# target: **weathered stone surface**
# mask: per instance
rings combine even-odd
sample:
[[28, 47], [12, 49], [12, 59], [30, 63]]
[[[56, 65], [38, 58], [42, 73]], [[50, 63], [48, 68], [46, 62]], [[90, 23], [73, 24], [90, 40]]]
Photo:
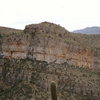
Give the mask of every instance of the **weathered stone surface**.
[[[50, 89], [50, 83], [54, 80], [57, 86], [57, 95], [59, 99], [60, 100], [67, 100], [65, 99], [72, 100], [99, 100], [100, 96], [100, 71], [94, 67], [96, 67], [96, 68], [100, 66], [100, 55], [99, 57], [100, 52], [99, 45], [98, 46], [94, 46], [90, 40], [92, 40], [94, 36], [93, 35], [92, 39], [86, 35], [77, 35], [69, 32], [63, 28], [58, 25], [51, 23], [44, 22], [44, 23], [37, 24], [31, 25], [26, 26], [24, 32], [17, 33], [5, 35], [1, 35], [0, 40], [0, 100], [51, 100]], [[96, 37], [95, 43], [94, 44], [98, 43], [96, 41], [100, 39]], [[93, 68], [93, 69], [89, 69], [89, 68]]]
[[30, 36], [28, 35], [23, 35], [25, 34], [21, 35], [23, 34], [19, 35], [21, 34], [17, 35], [11, 35], [3, 38], [2, 47], [2, 52], [4, 56], [4, 58], [10, 58], [23, 59], [27, 58], [29, 43], [30, 45]]
[[[37, 24], [28, 25], [26, 26], [23, 34], [13, 34], [8, 36], [4, 36], [2, 39], [2, 52], [1, 56], [3, 55], [4, 58], [9, 58], [22, 59], [29, 58], [43, 61], [52, 62], [61, 63], [66, 62], [72, 65], [78, 66], [81, 67], [90, 67], [88, 68], [98, 67], [99, 69], [100, 64], [99, 62], [100, 58], [95, 56], [95, 50], [94, 52], [91, 48], [91, 45], [89, 44], [90, 47], [87, 46], [89, 45], [84, 45], [79, 41], [77, 37], [76, 37], [71, 33], [66, 30], [60, 26], [52, 23], [44, 22], [43, 23]], [[91, 42], [89, 40], [87, 44]], [[84, 40], [81, 41], [85, 42]]]

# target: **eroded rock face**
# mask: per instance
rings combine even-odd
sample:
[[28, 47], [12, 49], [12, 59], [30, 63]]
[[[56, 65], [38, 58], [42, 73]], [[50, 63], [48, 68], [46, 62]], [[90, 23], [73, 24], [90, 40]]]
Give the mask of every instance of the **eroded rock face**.
[[81, 47], [77, 46], [74, 46], [70, 43], [71, 44], [66, 43], [66, 39], [69, 39], [70, 42], [70, 35], [72, 33], [70, 33], [66, 30], [63, 28], [62, 28], [58, 25], [53, 24], [49, 23], [40, 23], [42, 24], [32, 25], [26, 26], [25, 30], [24, 30], [25, 32], [30, 34], [33, 35], [32, 41], [31, 44], [29, 53], [29, 57], [31, 57], [31, 58], [43, 61], [52, 62], [60, 63], [67, 62], [71, 64], [73, 64], [77, 66], [84, 67], [90, 67], [90, 68], [94, 66], [94, 58], [93, 53], [92, 51], [85, 48], [85, 49]]
[[[0, 54], [3, 58], [0, 58], [0, 100], [49, 100], [51, 99], [50, 88], [50, 83], [54, 80], [57, 86], [57, 95], [59, 99], [60, 100], [66, 100], [66, 98], [70, 100], [99, 100], [100, 96], [100, 72], [97, 68], [97, 70], [93, 69], [93, 70], [88, 68], [92, 68], [100, 66], [99, 52], [99, 48], [97, 53], [93, 50], [91, 49], [91, 45], [87, 45], [85, 42], [85, 47], [82, 43], [84, 38], [80, 40], [83, 40], [81, 41], [77, 39], [81, 36], [75, 37], [74, 34], [70, 33], [66, 30], [58, 25], [53, 24], [45, 22], [40, 24], [26, 26], [26, 27], [23, 33], [19, 34], [20, 33], [16, 34], [5, 35], [0, 37]], [[82, 68], [85, 67], [87, 68]]]
[[3, 38], [2, 47], [2, 51], [5, 59], [6, 58], [24, 59], [27, 58], [34, 59], [43, 61], [47, 61], [49, 63], [51, 62], [62, 63], [66, 62], [72, 65], [78, 66], [81, 67], [87, 67], [91, 68], [94, 67], [95, 58], [94, 56], [94, 52], [86, 47], [82, 47], [82, 45], [74, 39], [76, 38], [71, 35], [73, 34], [69, 32], [63, 28], [58, 25], [51, 23], [43, 22], [45, 23], [38, 24], [34, 24], [26, 26], [26, 27], [23, 34], [14, 35], [10, 35], [6, 37]]
[[28, 35], [23, 35], [25, 34], [21, 35], [16, 35], [8, 36], [3, 38], [2, 47], [2, 51], [5, 59], [6, 58], [10, 58], [23, 59], [27, 58], [29, 43], [30, 45], [30, 36]]

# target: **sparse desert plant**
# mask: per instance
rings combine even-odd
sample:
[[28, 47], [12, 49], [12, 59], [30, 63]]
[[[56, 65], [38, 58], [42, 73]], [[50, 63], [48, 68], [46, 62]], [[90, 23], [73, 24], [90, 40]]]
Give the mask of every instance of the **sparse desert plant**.
[[51, 96], [52, 100], [57, 100], [57, 96], [56, 87], [56, 83], [55, 82], [51, 82]]

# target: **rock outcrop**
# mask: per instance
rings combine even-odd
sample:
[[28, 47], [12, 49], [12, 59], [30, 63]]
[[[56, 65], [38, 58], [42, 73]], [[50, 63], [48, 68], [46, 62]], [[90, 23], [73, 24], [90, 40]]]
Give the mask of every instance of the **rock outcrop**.
[[[4, 58], [8, 58], [23, 59], [27, 58], [39, 60], [44, 61], [51, 62], [62, 63], [66, 62], [72, 65], [73, 65], [81, 67], [87, 67], [92, 68], [97, 64], [99, 60], [97, 62], [97, 60], [95, 61], [94, 51], [92, 49], [91, 44], [89, 48], [88, 45], [83, 45], [81, 41], [77, 40], [79, 39], [71, 33], [67, 31], [67, 30], [60, 26], [52, 23], [44, 22], [43, 23], [37, 24], [27, 25], [25, 28], [24, 32], [20, 34], [15, 34], [3, 37], [2, 42], [2, 54]], [[97, 67], [100, 65], [96, 65]]]
[[91, 44], [88, 48], [88, 44], [85, 45], [82, 43], [86, 41], [82, 40], [78, 40], [78, 38], [71, 33], [67, 31], [67, 30], [60, 26], [52, 23], [44, 22], [40, 24], [34, 24], [26, 26], [26, 27], [23, 33], [19, 34], [12, 34], [8, 36], [4, 36], [2, 39], [2, 54], [4, 58], [8, 58], [23, 59], [27, 58], [39, 60], [43, 61], [52, 62], [61, 63], [66, 62], [72, 65], [78, 66], [81, 67], [87, 67], [92, 68], [96, 65], [98, 67], [97, 63], [99, 63], [99, 59], [95, 61], [94, 52], [92, 49]]
[[18, 59], [23, 59], [27, 58], [29, 43], [30, 45], [30, 36], [28, 35], [23, 35], [25, 34], [21, 35], [11, 35], [3, 38], [2, 45], [2, 50], [4, 57], [5, 58], [9, 58], [9, 59], [13, 58]]
[[8, 28], [3, 31], [3, 29], [0, 33], [0, 100], [51, 100], [50, 87], [51, 81], [55, 81], [57, 88], [57, 95], [59, 100], [67, 100], [65, 99], [72, 100], [99, 100], [100, 98], [100, 70], [96, 68], [100, 68], [100, 44], [99, 46], [100, 40], [99, 35], [88, 35], [74, 34], [69, 32], [65, 29], [58, 25], [52, 23], [44, 22], [42, 23], [29, 25], [25, 27], [24, 31], [20, 30], [19, 30], [15, 32], [11, 31], [12, 30]]

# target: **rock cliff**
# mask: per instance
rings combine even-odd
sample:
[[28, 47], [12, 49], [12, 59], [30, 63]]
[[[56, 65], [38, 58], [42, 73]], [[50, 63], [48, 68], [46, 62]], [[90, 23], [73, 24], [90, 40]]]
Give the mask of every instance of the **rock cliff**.
[[74, 34], [67, 31], [67, 30], [60, 26], [52, 23], [44, 22], [43, 23], [37, 24], [27, 25], [23, 31], [21, 30], [15, 30], [8, 28], [0, 28], [0, 83], [0, 100], [51, 100], [50, 87], [50, 83], [54, 80], [57, 86], [57, 95], [59, 100], [99, 100], [100, 98], [100, 70], [97, 68], [100, 68], [100, 35], [92, 35]]
[[[19, 34], [16, 32], [14, 32], [18, 34], [12, 34], [7, 36], [3, 36], [2, 41], [2, 54], [4, 58], [8, 58], [23, 59], [27, 58], [39, 60], [44, 61], [51, 62], [62, 63], [66, 62], [72, 65], [78, 66], [81, 67], [87, 67], [92, 68], [96, 66], [97, 67], [99, 67], [100, 63], [100, 59], [96, 57], [95, 56], [95, 51], [93, 46], [91, 46], [90, 42], [88, 39], [83, 39], [87, 36], [82, 37], [82, 39], [80, 39], [76, 36], [69, 32], [64, 28], [58, 25], [52, 23], [44, 22], [43, 23], [37, 24], [28, 25], [26, 26], [24, 31]], [[86, 40], [87, 40], [89, 41], [87, 42]]]

